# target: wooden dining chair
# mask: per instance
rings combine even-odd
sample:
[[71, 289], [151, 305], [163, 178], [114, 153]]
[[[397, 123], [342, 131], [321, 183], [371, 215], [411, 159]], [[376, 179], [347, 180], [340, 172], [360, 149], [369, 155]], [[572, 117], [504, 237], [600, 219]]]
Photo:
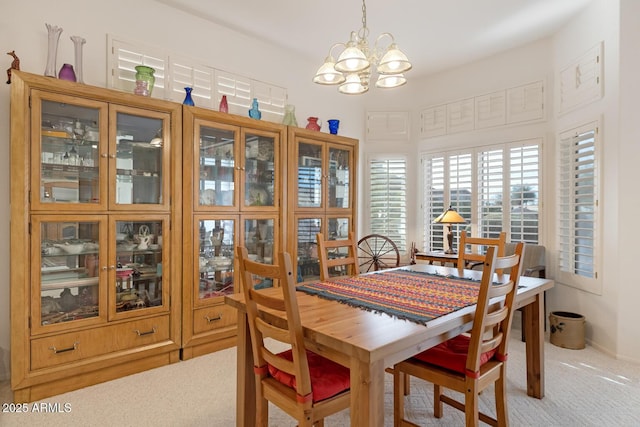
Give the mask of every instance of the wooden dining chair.
[[353, 232], [349, 232], [347, 239], [326, 240], [322, 233], [317, 233], [316, 237], [317, 241], [319, 262], [320, 264], [320, 280], [325, 281], [338, 275], [346, 275], [353, 276], [359, 274], [356, 240]]
[[[268, 426], [268, 402], [271, 402], [296, 419], [299, 426], [323, 426], [323, 418], [350, 407], [350, 373], [349, 369], [306, 349], [297, 301], [293, 269], [290, 255], [285, 252], [279, 254], [277, 264], [262, 264], [248, 259], [248, 250], [244, 247], [236, 248], [245, 299], [253, 353], [256, 390], [256, 425], [263, 427]], [[252, 286], [254, 276], [273, 279], [282, 290], [282, 297], [267, 296]], [[278, 353], [272, 352], [268, 347], [274, 348], [274, 340], [285, 345], [288, 349]]]
[[497, 238], [475, 237], [468, 235], [466, 231], [462, 231], [459, 238], [458, 257], [457, 266], [459, 269], [472, 268], [476, 265], [482, 265], [485, 258], [486, 249], [490, 246], [497, 246], [497, 257], [503, 257], [505, 253], [506, 236], [506, 232], [500, 232]]
[[[443, 402], [465, 413], [466, 426], [477, 426], [480, 420], [493, 426], [508, 426], [508, 416], [506, 390], [506, 372], [507, 350], [513, 314], [513, 307], [522, 268], [521, 260], [525, 243], [518, 243], [514, 255], [506, 257], [497, 257], [497, 246], [488, 246], [472, 328], [469, 334], [462, 334], [440, 344], [394, 366], [394, 426], [416, 425], [404, 420], [404, 381], [408, 380], [404, 373], [434, 383], [434, 416], [440, 419], [443, 415]], [[478, 409], [479, 394], [493, 383], [495, 387], [496, 418], [492, 418]], [[464, 403], [443, 393], [443, 387], [464, 394]], [[494, 276], [495, 270], [511, 268], [508, 280], [503, 281], [507, 274]], [[490, 300], [499, 297], [505, 297], [497, 303], [491, 305]], [[500, 283], [495, 282], [497, 276]]]

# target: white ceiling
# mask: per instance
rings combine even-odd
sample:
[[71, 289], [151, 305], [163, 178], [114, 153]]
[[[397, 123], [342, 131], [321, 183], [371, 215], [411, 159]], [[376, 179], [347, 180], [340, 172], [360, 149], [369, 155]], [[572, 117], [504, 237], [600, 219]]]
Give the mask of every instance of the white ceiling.
[[[409, 73], [414, 76], [431, 74], [504, 51], [551, 35], [592, 0], [366, 0], [367, 26], [370, 32], [369, 43], [373, 46], [378, 35], [384, 32], [392, 33], [400, 49], [406, 53], [414, 68]], [[305, 56], [321, 65], [333, 43], [347, 41], [351, 31], [358, 31], [362, 26], [362, 0], [324, 0], [320, 2], [304, 0], [156, 0], [162, 3], [252, 36], [261, 38]]]

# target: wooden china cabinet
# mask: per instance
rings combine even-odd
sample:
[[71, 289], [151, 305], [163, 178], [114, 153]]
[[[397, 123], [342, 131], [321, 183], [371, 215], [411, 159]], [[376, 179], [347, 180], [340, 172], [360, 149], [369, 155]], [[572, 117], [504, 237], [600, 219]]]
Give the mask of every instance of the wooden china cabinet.
[[[274, 255], [282, 248], [284, 236], [282, 232], [284, 199], [286, 126], [201, 108], [185, 106], [183, 110], [184, 133], [184, 220], [183, 280], [182, 358], [187, 359], [231, 346], [236, 345], [236, 310], [224, 303], [224, 295], [241, 291], [234, 248], [241, 244], [247, 248], [252, 258], [265, 263], [273, 263]], [[257, 279], [256, 286], [271, 286], [271, 284]]]
[[173, 103], [22, 72], [12, 74], [11, 108], [11, 379], [15, 402], [28, 402], [111, 379], [178, 361], [181, 339], [180, 296], [182, 231], [182, 149], [181, 142], [182, 104]]
[[321, 232], [330, 239], [346, 239], [350, 230], [357, 236], [356, 223], [357, 219], [356, 208], [356, 185], [358, 157], [358, 140], [300, 128], [288, 127], [288, 196], [287, 249], [292, 255], [298, 283], [319, 279], [319, 264], [316, 241], [316, 233]]

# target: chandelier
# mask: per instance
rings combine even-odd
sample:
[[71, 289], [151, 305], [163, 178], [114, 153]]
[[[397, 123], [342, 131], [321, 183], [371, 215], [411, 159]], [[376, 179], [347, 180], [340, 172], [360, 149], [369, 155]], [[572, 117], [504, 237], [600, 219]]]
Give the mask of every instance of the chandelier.
[[[373, 66], [378, 74], [375, 86], [379, 88], [395, 88], [407, 83], [403, 73], [411, 69], [412, 65], [405, 54], [398, 49], [392, 34], [388, 33], [383, 33], [376, 39], [374, 47], [370, 49], [368, 41], [369, 30], [367, 26], [365, 0], [362, 1], [362, 27], [358, 32], [352, 31], [348, 43], [336, 43], [331, 47], [323, 65], [318, 70], [312, 81], [324, 85], [338, 85], [338, 91], [345, 94], [360, 94], [368, 92]], [[343, 49], [336, 62], [332, 54], [335, 47], [342, 47]], [[378, 44], [388, 37], [391, 43], [384, 49]]]

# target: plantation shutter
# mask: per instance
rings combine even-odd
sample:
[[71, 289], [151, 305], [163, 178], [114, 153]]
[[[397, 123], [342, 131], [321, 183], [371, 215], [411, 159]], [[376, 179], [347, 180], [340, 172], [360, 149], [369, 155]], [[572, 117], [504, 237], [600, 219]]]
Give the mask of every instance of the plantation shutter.
[[478, 237], [489, 237], [493, 238], [498, 237], [499, 233], [503, 231], [503, 221], [504, 181], [504, 149], [496, 149], [478, 153], [478, 178], [479, 182], [478, 187], [478, 225], [479, 229], [477, 233]]
[[445, 249], [443, 240], [442, 225], [432, 223], [437, 217], [443, 213], [448, 206], [449, 200], [444, 198], [445, 190], [445, 157], [441, 156], [428, 157], [423, 159], [424, 171], [425, 169], [423, 186], [424, 192], [423, 198], [425, 201], [424, 206], [423, 229], [424, 234], [423, 239], [427, 246], [427, 250], [432, 251], [441, 251]]
[[591, 124], [561, 135], [559, 163], [559, 199], [558, 203], [559, 215], [558, 233], [559, 245], [559, 253], [558, 268], [566, 283], [594, 292], [600, 292], [597, 271], [597, 254], [596, 250], [598, 238], [598, 207], [599, 191], [598, 184], [597, 125]]
[[509, 151], [510, 158], [509, 163], [510, 169], [509, 174], [510, 226], [511, 235], [509, 239], [513, 242], [522, 241], [537, 245], [540, 228], [539, 202], [540, 168], [540, 145], [525, 145], [518, 147], [511, 147]]
[[401, 252], [406, 251], [406, 235], [407, 219], [406, 212], [407, 208], [406, 197], [406, 159], [387, 159], [381, 160], [373, 159], [369, 161], [370, 175], [370, 225], [371, 233], [385, 236], [392, 240]]

